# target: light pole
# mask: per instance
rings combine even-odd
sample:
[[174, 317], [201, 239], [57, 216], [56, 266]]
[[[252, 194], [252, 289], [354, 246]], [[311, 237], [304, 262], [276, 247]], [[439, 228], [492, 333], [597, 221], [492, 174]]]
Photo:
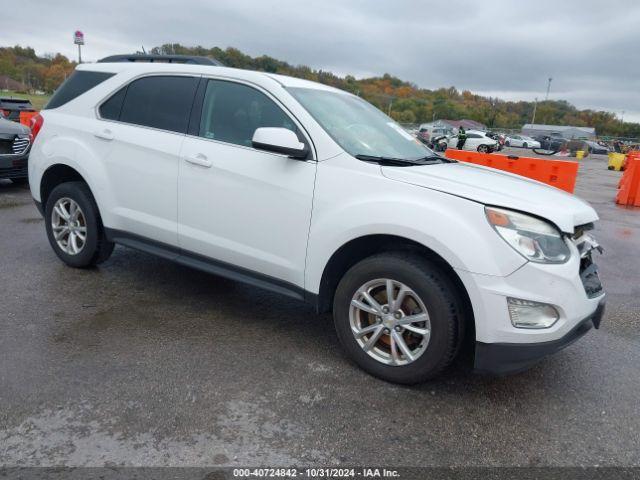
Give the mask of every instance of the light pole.
[[532, 118], [531, 124], [535, 124], [535, 121], [537, 106], [538, 99], [539, 98], [535, 97], [533, 113]]

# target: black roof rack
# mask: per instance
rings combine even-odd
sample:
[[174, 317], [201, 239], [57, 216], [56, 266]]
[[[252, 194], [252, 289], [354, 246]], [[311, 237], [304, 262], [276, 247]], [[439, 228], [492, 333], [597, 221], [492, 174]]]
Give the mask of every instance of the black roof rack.
[[193, 64], [215, 66], [224, 66], [219, 60], [201, 56], [179, 55], [163, 55], [141, 54], [121, 54], [119, 55], [112, 55], [98, 60], [98, 63], [132, 62], [170, 63]]

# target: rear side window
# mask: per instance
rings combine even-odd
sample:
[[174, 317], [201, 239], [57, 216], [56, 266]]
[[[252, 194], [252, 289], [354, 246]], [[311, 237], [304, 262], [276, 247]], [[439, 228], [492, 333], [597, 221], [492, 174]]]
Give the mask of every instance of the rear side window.
[[113, 73], [85, 71], [74, 71], [60, 86], [55, 92], [50, 100], [44, 108], [51, 109], [59, 107], [78, 97], [114, 75]]
[[[176, 76], [152, 76], [136, 80], [127, 86], [118, 119], [123, 122], [165, 130], [181, 133], [186, 133], [193, 100], [199, 79], [194, 77]], [[107, 113], [111, 115], [117, 110], [118, 100], [113, 98], [121, 94], [119, 91], [101, 107], [101, 111], [113, 99], [114, 103], [106, 107]]]
[[124, 87], [102, 104], [99, 108], [100, 117], [104, 119], [113, 120], [119, 120], [122, 107], [125, 96], [126, 95], [127, 87]]

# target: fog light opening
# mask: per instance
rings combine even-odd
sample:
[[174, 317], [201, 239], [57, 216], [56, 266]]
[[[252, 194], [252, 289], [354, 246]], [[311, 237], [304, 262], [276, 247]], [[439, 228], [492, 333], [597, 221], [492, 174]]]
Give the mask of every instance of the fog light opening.
[[549, 328], [555, 324], [559, 318], [559, 314], [555, 307], [551, 305], [543, 303], [509, 297], [507, 299], [509, 313], [512, 325], [517, 328], [536, 329], [540, 329]]

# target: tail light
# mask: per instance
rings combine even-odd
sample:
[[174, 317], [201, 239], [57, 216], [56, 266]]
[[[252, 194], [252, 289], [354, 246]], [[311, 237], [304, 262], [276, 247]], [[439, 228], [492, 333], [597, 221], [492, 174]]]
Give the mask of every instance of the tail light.
[[38, 114], [31, 118], [30, 123], [30, 130], [31, 128], [30, 136], [30, 140], [32, 144], [36, 138], [41, 129], [43, 125], [44, 120], [41, 114]]

